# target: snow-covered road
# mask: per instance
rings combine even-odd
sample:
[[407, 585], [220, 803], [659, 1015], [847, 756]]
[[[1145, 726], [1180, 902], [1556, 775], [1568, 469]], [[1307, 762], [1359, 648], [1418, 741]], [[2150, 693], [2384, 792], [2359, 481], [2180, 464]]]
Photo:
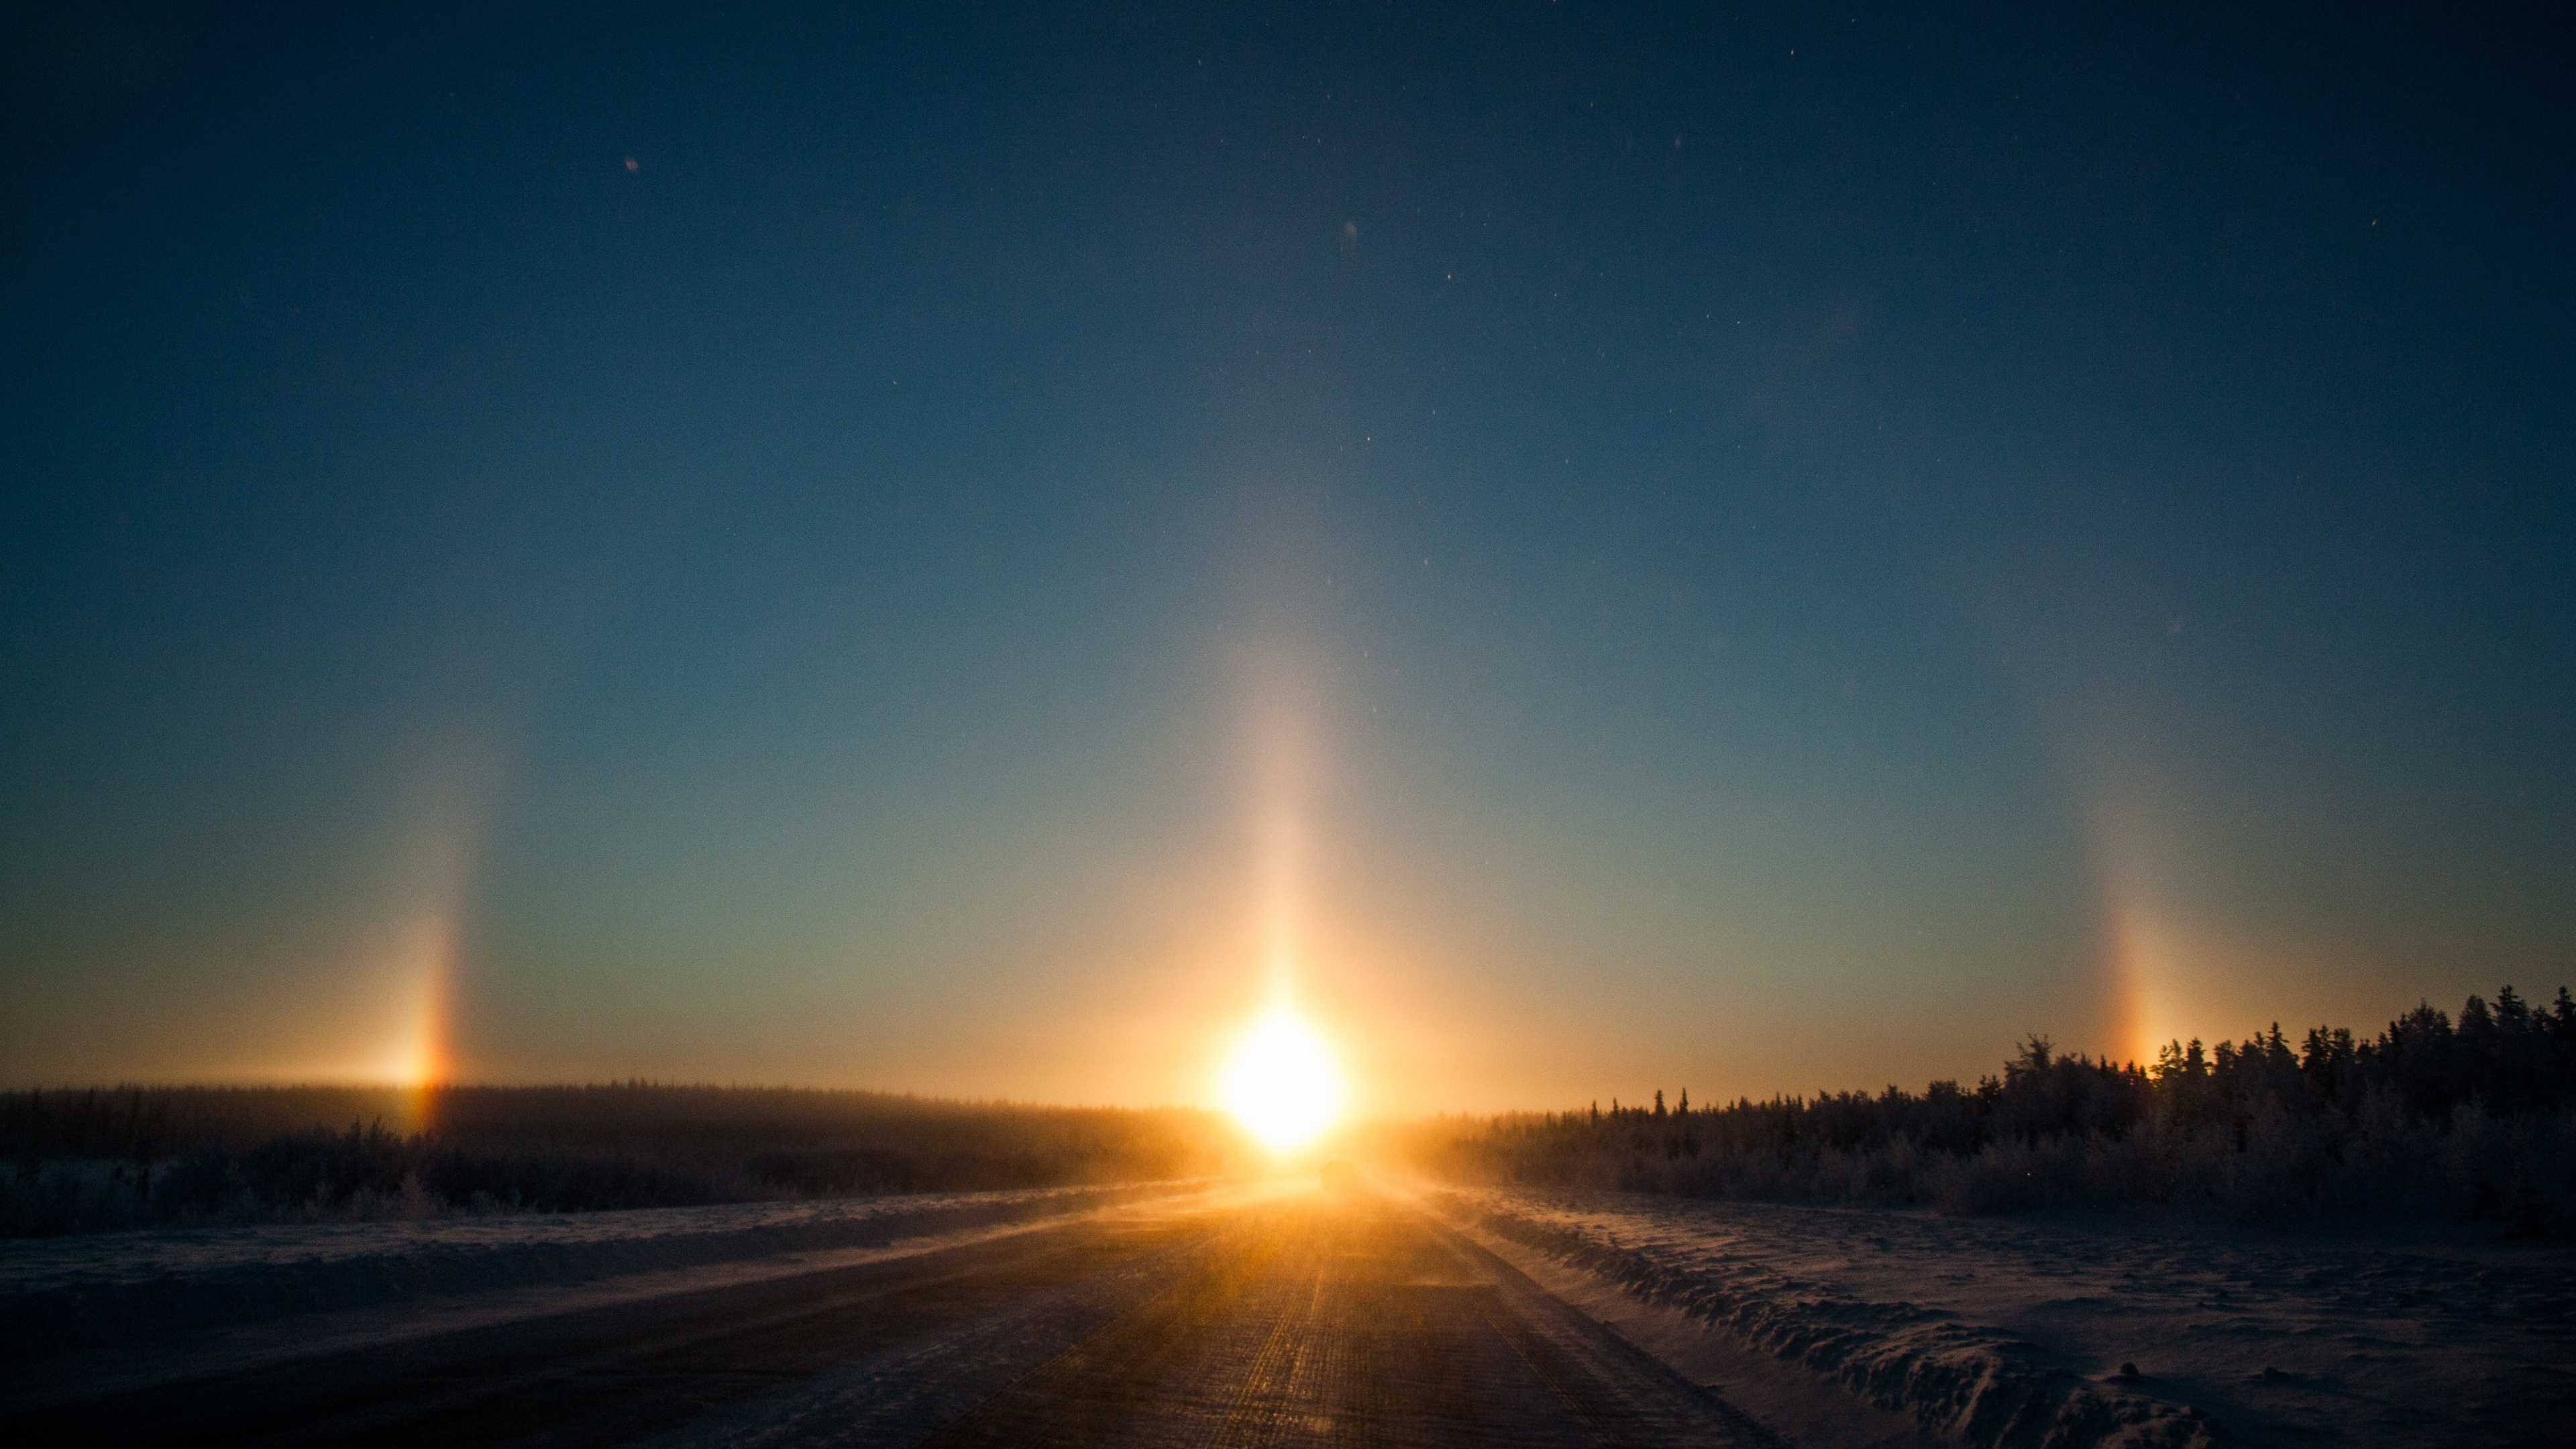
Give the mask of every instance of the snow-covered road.
[[2286, 1234], [2120, 1219], [1989, 1219], [1420, 1186], [1323, 1197], [1305, 1180], [245, 1231], [0, 1244], [0, 1442], [781, 1445], [802, 1444], [1709, 1444], [2067, 1446], [2556, 1444], [2576, 1414], [2576, 1252], [2443, 1229]]
[[[0, 1408], [0, 1439], [12, 1443], [488, 1445], [1129, 1444], [1142, 1446], [1386, 1444], [1472, 1449], [1620, 1444], [1750, 1448], [1774, 1441], [1717, 1395], [1671, 1371], [1419, 1208], [1370, 1192], [1324, 1195], [1308, 1188], [1215, 1192], [1063, 1216], [1014, 1231], [986, 1230], [787, 1274], [355, 1340], [281, 1347], [270, 1328], [264, 1355], [225, 1362], [167, 1335], [74, 1352], [93, 1375], [122, 1360], [128, 1378], [79, 1380], [65, 1355], [31, 1355], [12, 1368], [21, 1395]], [[173, 1356], [194, 1367], [143, 1373]]]

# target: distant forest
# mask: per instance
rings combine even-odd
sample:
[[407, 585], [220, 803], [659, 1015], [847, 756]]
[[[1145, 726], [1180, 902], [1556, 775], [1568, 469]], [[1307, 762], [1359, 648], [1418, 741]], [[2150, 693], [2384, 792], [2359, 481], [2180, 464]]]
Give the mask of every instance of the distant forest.
[[2421, 1004], [2369, 1039], [2320, 1026], [2294, 1042], [2275, 1025], [2243, 1042], [2168, 1044], [2151, 1067], [2098, 1061], [2029, 1037], [2000, 1073], [1968, 1086], [1936, 1080], [1923, 1091], [1844, 1092], [1693, 1108], [1687, 1100], [1567, 1112], [1434, 1121], [1401, 1134], [1415, 1165], [1455, 1179], [1739, 1199], [1858, 1206], [1927, 1205], [1948, 1213], [1979, 1214], [2042, 1208], [2154, 1205], [2272, 1223], [2366, 1214], [2470, 1217], [2525, 1234], [2576, 1232], [2576, 1003], [2564, 988], [2543, 1008], [2504, 988], [2493, 1003], [2471, 995], [2457, 1018]]
[[0, 1236], [26, 1237], [150, 1226], [423, 1217], [469, 1212], [569, 1211], [913, 1192], [989, 1190], [1196, 1177], [1230, 1170], [1243, 1147], [1230, 1122], [1188, 1109], [1064, 1108], [950, 1101], [880, 1093], [628, 1083], [600, 1086], [435, 1089], [154, 1087], [0, 1092]]

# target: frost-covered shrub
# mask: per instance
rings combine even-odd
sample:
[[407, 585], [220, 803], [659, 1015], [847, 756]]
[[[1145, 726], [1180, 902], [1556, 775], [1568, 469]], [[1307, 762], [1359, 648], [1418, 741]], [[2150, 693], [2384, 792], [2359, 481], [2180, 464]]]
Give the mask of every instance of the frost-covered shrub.
[[[880, 1193], [1024, 1188], [1191, 1177], [1222, 1170], [1240, 1146], [1230, 1124], [1190, 1110], [1075, 1109], [928, 1100], [868, 1093], [628, 1085], [579, 1088], [448, 1088], [424, 1095], [356, 1089], [135, 1088], [0, 1093], [0, 1236], [52, 1235], [155, 1225], [406, 1219], [461, 1212], [598, 1210]], [[363, 1111], [342, 1130], [323, 1126], [317, 1114]]]
[[2345, 1214], [2471, 1216], [2527, 1233], [2576, 1233], [2576, 1003], [2563, 988], [2549, 1009], [2534, 1008], [2506, 988], [2493, 1005], [2471, 996], [2458, 1021], [2426, 1005], [2406, 1013], [2371, 1041], [2320, 1026], [2294, 1048], [2277, 1026], [2242, 1043], [2171, 1043], [2151, 1068], [2092, 1060], [2033, 1037], [2001, 1073], [1969, 1089], [1937, 1081], [1923, 1092], [1829, 1093], [1703, 1108], [1625, 1107], [1431, 1124], [1401, 1144], [1421, 1166], [1462, 1178], [1698, 1196], [1857, 1206], [1929, 1204], [1946, 1213], [1996, 1213], [2060, 1207], [2164, 1206], [2249, 1222], [2292, 1223]]

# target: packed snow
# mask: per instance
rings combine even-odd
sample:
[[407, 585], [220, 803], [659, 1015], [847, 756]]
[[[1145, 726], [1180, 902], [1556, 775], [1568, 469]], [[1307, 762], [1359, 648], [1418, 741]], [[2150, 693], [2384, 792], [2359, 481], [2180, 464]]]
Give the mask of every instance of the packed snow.
[[2576, 1413], [2576, 1251], [2443, 1225], [2288, 1233], [2125, 1217], [1952, 1218], [1910, 1211], [1827, 1209], [1648, 1197], [1481, 1189], [1431, 1194], [1431, 1203], [1490, 1236], [1594, 1275], [1882, 1407], [1910, 1414], [1937, 1439], [1968, 1444], [2330, 1443], [2356, 1445], [2559, 1443]]

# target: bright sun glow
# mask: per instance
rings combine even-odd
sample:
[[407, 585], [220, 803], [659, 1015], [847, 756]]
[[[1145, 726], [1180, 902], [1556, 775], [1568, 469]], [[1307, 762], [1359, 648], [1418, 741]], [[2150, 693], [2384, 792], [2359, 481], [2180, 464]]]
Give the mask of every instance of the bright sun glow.
[[1224, 1074], [1224, 1104], [1252, 1134], [1276, 1151], [1287, 1152], [1310, 1142], [1332, 1124], [1342, 1108], [1342, 1080], [1327, 1046], [1314, 1029], [1283, 1007], [1273, 1009], [1241, 1040]]

